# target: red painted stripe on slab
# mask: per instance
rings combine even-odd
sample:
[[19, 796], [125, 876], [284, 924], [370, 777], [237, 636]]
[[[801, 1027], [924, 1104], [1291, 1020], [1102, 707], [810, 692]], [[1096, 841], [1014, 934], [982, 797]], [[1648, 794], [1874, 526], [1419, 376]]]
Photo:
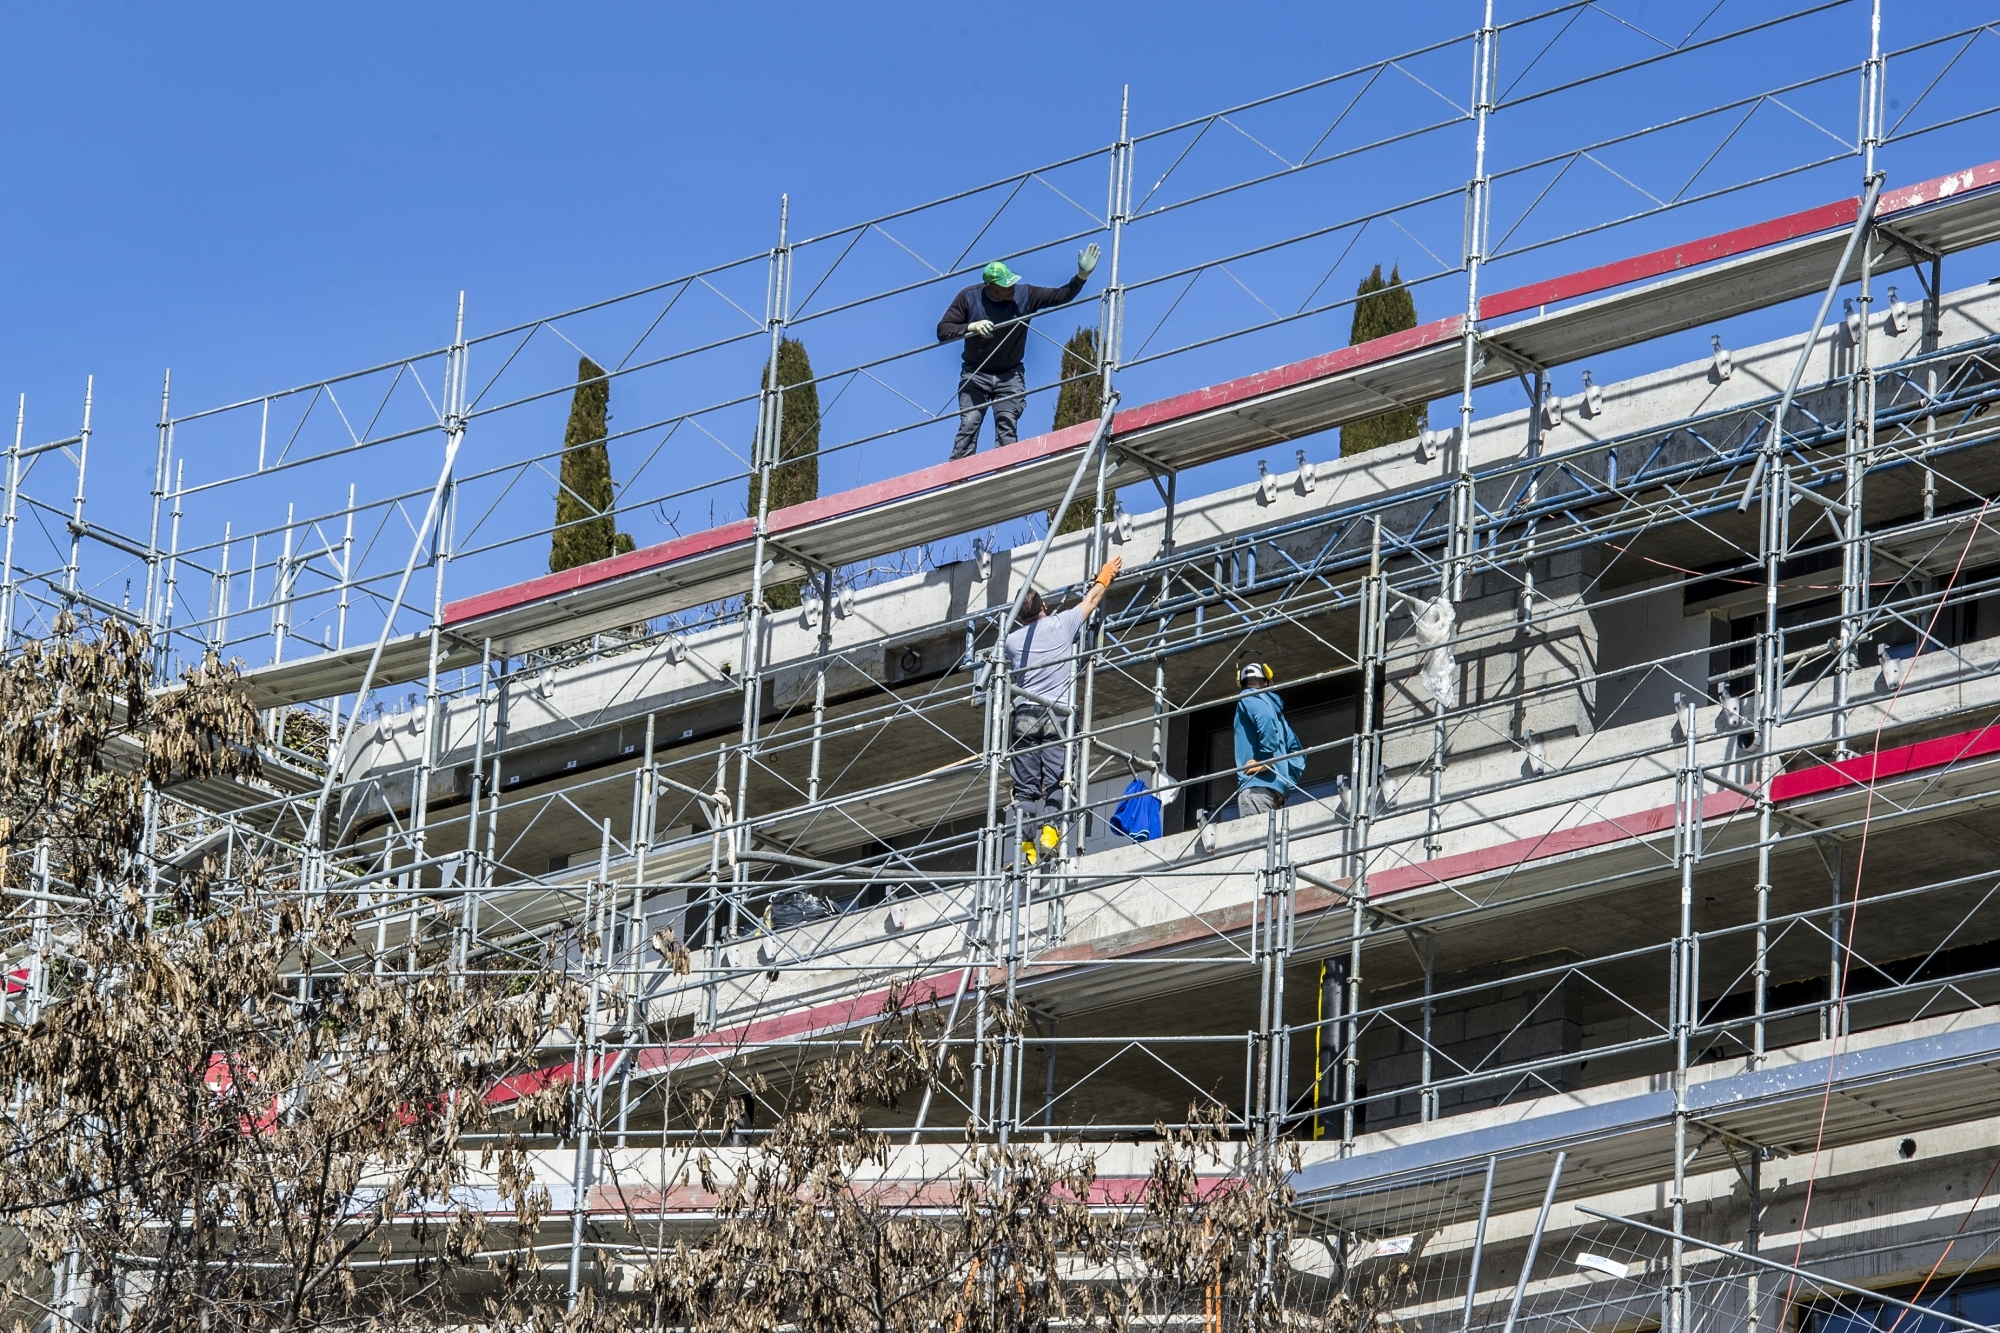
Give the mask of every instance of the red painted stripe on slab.
[[[1675, 812], [1671, 805], [1556, 830], [1547, 834], [1379, 871], [1370, 877], [1371, 898], [1447, 883], [1453, 880], [1671, 831]], [[1780, 774], [1771, 782], [1772, 801], [1780, 804], [1848, 786], [1856, 786], [2000, 752], [2000, 725], [1888, 749], [1796, 772]], [[1720, 818], [1749, 807], [1749, 800], [1731, 791], [1704, 798], [1703, 819]]]
[[748, 518], [616, 556], [448, 603], [442, 616], [445, 625], [454, 625], [645, 571], [750, 540], [754, 535], [754, 526]]
[[1951, 198], [1964, 193], [2000, 184], [2000, 159], [1912, 185], [1885, 191], [1878, 201], [1877, 216], [1882, 217]]
[[[1480, 319], [1487, 320], [1604, 291], [1725, 259], [1835, 228], [1851, 226], [1859, 214], [1859, 198], [1849, 198], [1589, 269], [1492, 294], [1480, 302]], [[2000, 160], [1883, 193], [1876, 206], [1878, 219], [2000, 182]]]
[[[633, 1057], [635, 1073], [648, 1073], [703, 1057], [727, 1055], [745, 1046], [843, 1031], [880, 1018], [891, 995], [888, 986], [846, 999], [784, 1012], [770, 1018], [753, 1020], [736, 1026], [639, 1049]], [[576, 1061], [565, 1061], [501, 1079], [486, 1095], [489, 1105], [506, 1105], [554, 1084], [567, 1084], [574, 1076]], [[914, 1006], [949, 1000], [958, 990], [963, 968], [906, 983], [901, 989], [903, 1004]], [[611, 1052], [594, 1062], [593, 1074], [603, 1075], [623, 1053]]]
[[1119, 413], [1114, 421], [1114, 438], [1210, 412], [1236, 406], [1278, 392], [1397, 358], [1459, 337], [1464, 316], [1456, 315], [1276, 368], [1179, 395]]
[[1777, 776], [1771, 784], [1772, 801], [1782, 803], [1852, 786], [1866, 786], [1879, 781], [2000, 752], [2000, 726], [1993, 726], [1884, 750]]
[[1703, 265], [1844, 225], [1851, 225], [1858, 213], [1858, 201], [1848, 199], [1581, 271], [1496, 293], [1480, 301], [1480, 318], [1489, 320]]
[[1000, 472], [1087, 444], [1095, 432], [1096, 422], [1086, 422], [962, 459], [954, 460], [774, 511], [769, 517], [771, 534], [798, 530], [840, 516]]
[[[1551, 859], [1604, 846], [1651, 837], [1672, 829], [1675, 809], [1670, 805], [1554, 830], [1548, 833], [1376, 872], [1370, 876], [1370, 898], [1444, 885], [1456, 879], [1516, 868], [1533, 861]], [[1751, 802], [1735, 793], [1724, 792], [1704, 798], [1703, 818], [1721, 818], [1745, 808]]]

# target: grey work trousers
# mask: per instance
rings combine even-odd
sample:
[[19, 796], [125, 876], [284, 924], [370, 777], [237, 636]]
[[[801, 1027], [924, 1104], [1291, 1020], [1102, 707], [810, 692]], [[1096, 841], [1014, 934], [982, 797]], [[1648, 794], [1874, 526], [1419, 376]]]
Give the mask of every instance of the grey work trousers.
[[1285, 795], [1272, 787], [1246, 785], [1239, 789], [1236, 797], [1239, 818], [1261, 816], [1275, 808], [1285, 805]]
[[1015, 444], [1019, 419], [1025, 407], [1025, 367], [1017, 366], [1009, 370], [993, 373], [962, 370], [958, 398], [960, 420], [950, 457], [955, 460], [975, 454], [979, 432], [989, 404], [993, 410], [995, 447]]
[[1033, 836], [1035, 821], [1050, 822], [1061, 813], [1065, 749], [1060, 725], [1049, 711], [1037, 708], [1018, 710], [1011, 716], [1011, 749], [1009, 764], [1015, 806], [1020, 810], [1025, 836]]

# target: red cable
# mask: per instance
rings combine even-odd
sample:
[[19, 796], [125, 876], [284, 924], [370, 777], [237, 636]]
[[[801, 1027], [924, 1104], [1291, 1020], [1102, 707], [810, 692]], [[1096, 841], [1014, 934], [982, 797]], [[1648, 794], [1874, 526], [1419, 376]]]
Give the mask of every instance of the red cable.
[[[1980, 1201], [2000, 1173], [2000, 1159], [1996, 1159], [1995, 1164], [1981, 1188], [1973, 1197], [1971, 1205], [1942, 1252], [1910, 1299], [1912, 1304], [1919, 1302], [1925, 1289], [1936, 1275], [1975, 1212]], [[1896, 1322], [1892, 1324], [1888, 1333], [1896, 1333], [1903, 1318], [1911, 1312], [1899, 1309]]]
[[[1636, 559], [1659, 568], [1711, 582], [1747, 587], [1765, 587], [1764, 581], [1732, 577], [1691, 569], [1643, 555], [1635, 555]], [[1777, 586], [1786, 590], [1839, 590], [1844, 584], [1789, 583], [1781, 581]], [[1893, 580], [1869, 580], [1866, 585], [1872, 587], [1893, 587], [1905, 581], [1906, 577]], [[1604, 541], [1603, 546], [1624, 554], [1634, 554], [1630, 548]]]
[[[1837, 991], [1831, 998], [1836, 1014], [1844, 1004], [1853, 954], [1854, 931], [1861, 899], [1861, 886], [1878, 778], [1878, 773], [1871, 767], [1856, 859], [1854, 890]], [[1802, 1253], [1817, 1176], [1817, 1165], [1822, 1152], [1832, 1086], [1843, 1034], [1837, 1027], [1833, 1035], [1813, 1154], [1792, 1263], [1797, 1268]], [[1974, 519], [1971, 532], [1924, 630], [1920, 644], [1930, 642], [1946, 599], [1960, 574], [1982, 519], [1994, 501], [1987, 499]], [[1886, 707], [1882, 710], [1871, 744], [1874, 751], [1879, 753], [1882, 732], [1912, 672], [1902, 674]], [[1794, 1275], [1787, 1285], [1785, 1303], [1789, 1307], [1798, 1279]]]

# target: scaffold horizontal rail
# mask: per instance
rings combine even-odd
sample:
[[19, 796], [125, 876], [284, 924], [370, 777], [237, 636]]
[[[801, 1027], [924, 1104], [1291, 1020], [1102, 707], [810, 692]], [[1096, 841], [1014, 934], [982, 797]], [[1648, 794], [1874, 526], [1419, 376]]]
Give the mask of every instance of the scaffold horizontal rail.
[[[1847, 1049], [1822, 1041], [1794, 1061], [1691, 1082], [1686, 1100], [1697, 1134], [1707, 1133], [1719, 1157], [1722, 1143], [1793, 1153], [1838, 1147], [1985, 1117], [2000, 1086], [2000, 1026], [1987, 1009], [1983, 1021], [1942, 1021], [1940, 1031], [1915, 1039]], [[1496, 1212], [1531, 1206], [1546, 1188], [1546, 1154], [1566, 1147], [1574, 1167], [1558, 1197], [1582, 1197], [1653, 1179], [1672, 1142], [1675, 1099], [1671, 1089], [1657, 1087], [1587, 1105], [1534, 1114], [1523, 1106], [1502, 1122], [1423, 1136], [1348, 1158], [1309, 1165], [1295, 1180], [1301, 1205], [1338, 1214], [1341, 1200], [1366, 1197], [1405, 1180], [1436, 1176], [1443, 1169], [1497, 1159], [1492, 1202]]]
[[[1493, 295], [1481, 302], [1483, 359], [1475, 381], [1488, 384], [1791, 300], [1823, 288], [1858, 211], [1858, 200], [1848, 199]], [[1462, 317], [1452, 316], [1399, 333], [1119, 412], [1113, 420], [1111, 487], [1298, 439], [1401, 405], [1435, 399], [1458, 386], [1462, 363]], [[1084, 424], [775, 511], [768, 518], [773, 580], [789, 579], [1032, 514], [1056, 502], [1095, 426]], [[515, 655], [741, 594], [749, 586], [757, 547], [753, 521], [747, 518], [556, 574], [546, 575], [452, 602], [444, 609], [444, 669], [473, 663], [488, 640], [496, 654]], [[1896, 235], [1939, 255], [2000, 239], [2000, 160], [1883, 194], [1877, 221], [1894, 218]], [[359, 677], [366, 650], [320, 656], [247, 672], [251, 696], [264, 708], [338, 693]], [[427, 670], [428, 634], [392, 640], [374, 676], [378, 685], [414, 680]], [[1529, 309], [1539, 312], [1494, 329], [1482, 325]], [[1598, 296], [1552, 312], [1546, 305]]]

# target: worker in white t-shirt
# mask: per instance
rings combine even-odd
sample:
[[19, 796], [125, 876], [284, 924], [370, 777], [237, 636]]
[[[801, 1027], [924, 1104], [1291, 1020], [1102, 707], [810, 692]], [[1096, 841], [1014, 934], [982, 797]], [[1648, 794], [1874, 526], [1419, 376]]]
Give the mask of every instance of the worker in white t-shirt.
[[1106, 562], [1077, 607], [1051, 615], [1040, 593], [1030, 589], [1021, 606], [1021, 625], [1007, 636], [1005, 648], [1015, 690], [1011, 719], [1010, 773], [1024, 828], [1041, 827], [1022, 842], [1025, 859], [1032, 865], [1040, 853], [1058, 847], [1061, 836], [1054, 822], [1061, 811], [1064, 762], [1063, 719], [1072, 706], [1076, 641], [1098, 606], [1123, 563], [1119, 556]]

